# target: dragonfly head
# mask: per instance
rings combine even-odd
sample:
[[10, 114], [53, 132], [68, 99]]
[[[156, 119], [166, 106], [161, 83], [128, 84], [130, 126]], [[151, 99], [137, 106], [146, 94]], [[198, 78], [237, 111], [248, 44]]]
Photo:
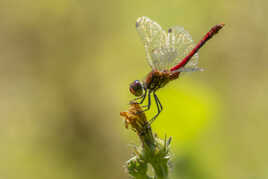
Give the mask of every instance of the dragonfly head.
[[130, 84], [129, 89], [132, 94], [136, 96], [140, 96], [142, 95], [144, 90], [142, 82], [138, 80], [136, 80]]

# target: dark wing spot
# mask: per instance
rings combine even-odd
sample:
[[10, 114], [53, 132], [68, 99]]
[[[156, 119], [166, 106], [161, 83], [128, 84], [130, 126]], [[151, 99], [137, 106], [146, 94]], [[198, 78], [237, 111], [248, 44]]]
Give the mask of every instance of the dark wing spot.
[[168, 31], [168, 33], [171, 33], [172, 32], [172, 28], [169, 28]]
[[137, 21], [136, 24], [136, 28], [139, 27], [139, 23]]

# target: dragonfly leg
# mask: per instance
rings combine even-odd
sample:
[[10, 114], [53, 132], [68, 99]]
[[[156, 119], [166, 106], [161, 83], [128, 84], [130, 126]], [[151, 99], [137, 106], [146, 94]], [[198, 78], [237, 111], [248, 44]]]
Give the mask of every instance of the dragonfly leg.
[[144, 95], [140, 96], [136, 98], [133, 99], [133, 101], [136, 101], [144, 97]]
[[141, 98], [142, 98], [140, 102], [138, 102], [138, 104], [142, 104], [144, 101], [147, 95], [147, 89], [145, 89], [145, 91], [144, 95], [141, 96]]
[[155, 93], [155, 96], [157, 100], [160, 107], [161, 112], [163, 109], [162, 105], [159, 99]]
[[155, 93], [154, 91], [153, 94], [157, 107], [158, 112], [157, 113], [149, 122], [150, 126], [152, 123], [157, 117], [161, 112], [163, 108], [161, 103], [159, 99]]
[[142, 106], [143, 108], [147, 108], [141, 112], [149, 111], [148, 110], [150, 109], [151, 105], [151, 92], [149, 89], [148, 98], [148, 105]]

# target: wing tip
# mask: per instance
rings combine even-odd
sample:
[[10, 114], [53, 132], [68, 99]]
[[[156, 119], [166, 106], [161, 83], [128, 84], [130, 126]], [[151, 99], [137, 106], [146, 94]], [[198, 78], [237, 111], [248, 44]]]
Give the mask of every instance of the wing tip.
[[144, 17], [144, 16], [140, 17], [136, 20], [136, 28], [138, 28], [139, 27], [141, 22], [143, 21]]
[[151, 21], [151, 19], [146, 16], [143, 16], [139, 17], [136, 21], [136, 28], [138, 28], [142, 22], [147, 21]]

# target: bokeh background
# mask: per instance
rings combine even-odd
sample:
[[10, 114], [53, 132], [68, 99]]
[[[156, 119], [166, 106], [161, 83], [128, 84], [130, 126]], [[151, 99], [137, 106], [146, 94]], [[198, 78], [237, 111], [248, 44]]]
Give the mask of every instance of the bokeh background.
[[267, 116], [268, 86], [267, 78], [268, 56], [267, 0], [205, 0], [201, 1], [189, 0], [146, 1], [104, 0], [100, 1], [94, 0], [85, 1], [81, 0], [0, 0], [0, 7], [0, 175], [0, 179], [45, 179], [50, 178], [61, 179], [119, 179], [128, 178], [124, 166], [133, 151], [133, 145], [138, 144], [137, 136], [131, 131], [125, 129], [123, 120], [118, 112], [127, 110], [129, 100], [133, 98], [128, 91], [128, 84], [136, 79], [143, 79], [150, 69], [146, 62], [144, 48], [136, 32], [135, 21], [140, 16], [148, 16], [166, 28], [175, 25], [184, 26], [192, 35], [196, 42], [214, 25], [222, 22], [226, 23], [224, 29], [200, 51], [200, 65], [205, 71], [185, 75], [157, 92], [164, 106], [164, 111], [153, 125], [153, 129], [163, 138], [165, 134], [173, 137], [172, 146], [173, 157], [172, 174], [173, 178], [192, 179], [261, 179], [268, 178], [268, 146], [267, 142], [268, 126]]

